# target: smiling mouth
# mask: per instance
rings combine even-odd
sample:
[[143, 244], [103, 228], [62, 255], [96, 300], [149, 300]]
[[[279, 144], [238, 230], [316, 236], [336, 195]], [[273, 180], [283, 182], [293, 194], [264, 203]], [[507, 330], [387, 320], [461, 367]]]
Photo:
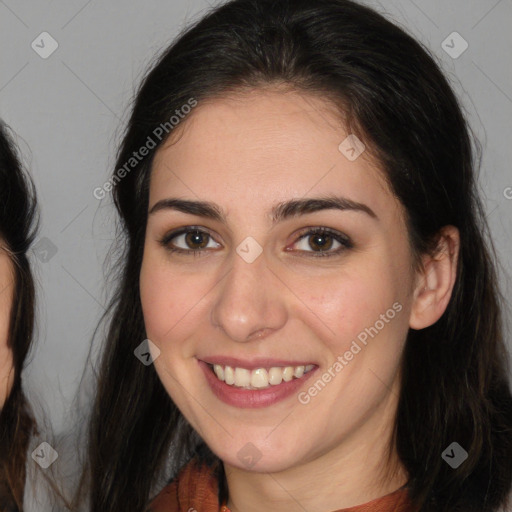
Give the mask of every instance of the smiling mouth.
[[276, 367], [248, 369], [239, 367], [233, 367], [225, 365], [213, 364], [208, 364], [214, 375], [221, 381], [230, 386], [243, 389], [252, 390], [259, 390], [280, 385], [283, 381], [288, 382], [294, 379], [299, 379], [312, 370], [316, 366], [312, 364], [299, 366]]

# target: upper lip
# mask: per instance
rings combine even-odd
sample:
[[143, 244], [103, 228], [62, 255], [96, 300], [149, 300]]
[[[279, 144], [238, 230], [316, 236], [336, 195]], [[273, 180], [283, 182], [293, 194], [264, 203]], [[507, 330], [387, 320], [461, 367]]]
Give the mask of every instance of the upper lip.
[[279, 367], [287, 367], [306, 366], [310, 364], [317, 365], [310, 361], [292, 361], [283, 359], [263, 358], [255, 358], [250, 360], [226, 356], [207, 356], [209, 357], [199, 358], [198, 359], [208, 364], [243, 368], [248, 369]]

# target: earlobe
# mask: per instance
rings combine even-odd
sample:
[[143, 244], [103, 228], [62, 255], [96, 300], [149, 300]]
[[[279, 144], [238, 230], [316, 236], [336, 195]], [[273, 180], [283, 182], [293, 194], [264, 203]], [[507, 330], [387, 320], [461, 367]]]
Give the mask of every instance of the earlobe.
[[459, 230], [455, 227], [450, 225], [442, 228], [439, 233], [438, 252], [432, 256], [424, 256], [424, 272], [418, 276], [411, 311], [409, 326], [413, 329], [422, 329], [434, 324], [444, 313], [450, 300], [456, 279], [460, 244]]

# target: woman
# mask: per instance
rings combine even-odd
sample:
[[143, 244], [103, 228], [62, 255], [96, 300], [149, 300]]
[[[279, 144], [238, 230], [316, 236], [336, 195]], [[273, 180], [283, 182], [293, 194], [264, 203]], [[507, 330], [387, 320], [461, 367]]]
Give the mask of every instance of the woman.
[[34, 284], [27, 255], [35, 233], [36, 215], [36, 200], [34, 188], [30, 179], [23, 171], [17, 155], [17, 151], [4, 125], [0, 123], [0, 353], [0, 510], [12, 512], [22, 510], [26, 469], [25, 471], [26, 452], [35, 424], [22, 390], [22, 371], [24, 362], [31, 345], [34, 316]]
[[[90, 510], [135, 511], [152, 510], [266, 510], [495, 511], [504, 506], [512, 484], [512, 403], [501, 323], [499, 293], [483, 208], [477, 193], [470, 133], [454, 93], [428, 52], [406, 33], [370, 9], [347, 0], [232, 0], [212, 10], [167, 49], [140, 85], [112, 179], [115, 204], [120, 215], [125, 249], [118, 264], [119, 286], [113, 302], [89, 438]], [[161, 478], [169, 479], [178, 468], [179, 474], [161, 493]]]

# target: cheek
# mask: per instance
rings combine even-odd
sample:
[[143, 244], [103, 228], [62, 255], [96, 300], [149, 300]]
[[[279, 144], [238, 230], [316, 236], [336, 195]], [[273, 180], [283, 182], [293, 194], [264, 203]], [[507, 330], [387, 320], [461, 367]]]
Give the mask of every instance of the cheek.
[[5, 290], [0, 290], [0, 349], [7, 346], [7, 341], [9, 325], [10, 309], [10, 303], [7, 299]]
[[200, 309], [200, 301], [207, 291], [205, 280], [197, 273], [193, 274], [170, 270], [170, 266], [159, 256], [152, 254], [144, 257], [140, 277], [140, 294], [145, 326], [148, 337], [158, 344], [162, 344], [168, 337], [179, 338], [187, 328], [194, 328], [192, 324], [196, 310]]
[[10, 263], [6, 256], [0, 253], [0, 348], [6, 347], [9, 328], [11, 310], [14, 290], [13, 287], [13, 279], [10, 267]]
[[319, 399], [314, 398], [322, 387], [312, 383], [301, 398], [310, 397], [311, 410], [320, 417], [328, 410], [336, 409], [339, 413], [328, 413], [333, 423], [347, 423], [346, 416], [351, 414], [355, 421], [368, 414], [369, 407], [377, 407], [395, 378], [408, 327], [401, 291], [406, 282], [397, 280], [390, 261], [385, 258], [372, 258], [346, 269], [329, 279], [322, 280], [323, 288], [314, 287], [323, 293], [308, 295], [312, 310], [330, 329], [319, 328], [314, 332], [328, 352], [323, 370], [319, 377], [328, 379], [327, 389], [331, 390], [323, 393]]
[[336, 274], [331, 274], [322, 278], [303, 280], [300, 286], [302, 297], [307, 297], [305, 304], [317, 319], [321, 320], [317, 329], [317, 334], [330, 344], [331, 351], [337, 355], [346, 351], [353, 341], [359, 334], [364, 339], [365, 328], [368, 328], [378, 322], [378, 328], [382, 325], [381, 315], [385, 315], [388, 319], [397, 317], [396, 309], [401, 309], [396, 304], [393, 310], [393, 304], [401, 301], [400, 287], [390, 271], [390, 263], [379, 260], [371, 261], [368, 257], [367, 261], [360, 260], [357, 264], [348, 266]]
[[9, 273], [6, 271], [0, 275], [0, 408], [3, 406], [12, 386], [14, 378], [12, 351], [7, 345], [9, 332], [10, 316], [12, 305], [13, 288], [11, 278]]
[[140, 294], [145, 326], [149, 338], [159, 345], [165, 334], [172, 326], [178, 313], [176, 306], [180, 304], [180, 293], [184, 293], [176, 282], [172, 282], [166, 275], [161, 266], [156, 262], [151, 261], [151, 258], [145, 258], [141, 269], [140, 282]]

